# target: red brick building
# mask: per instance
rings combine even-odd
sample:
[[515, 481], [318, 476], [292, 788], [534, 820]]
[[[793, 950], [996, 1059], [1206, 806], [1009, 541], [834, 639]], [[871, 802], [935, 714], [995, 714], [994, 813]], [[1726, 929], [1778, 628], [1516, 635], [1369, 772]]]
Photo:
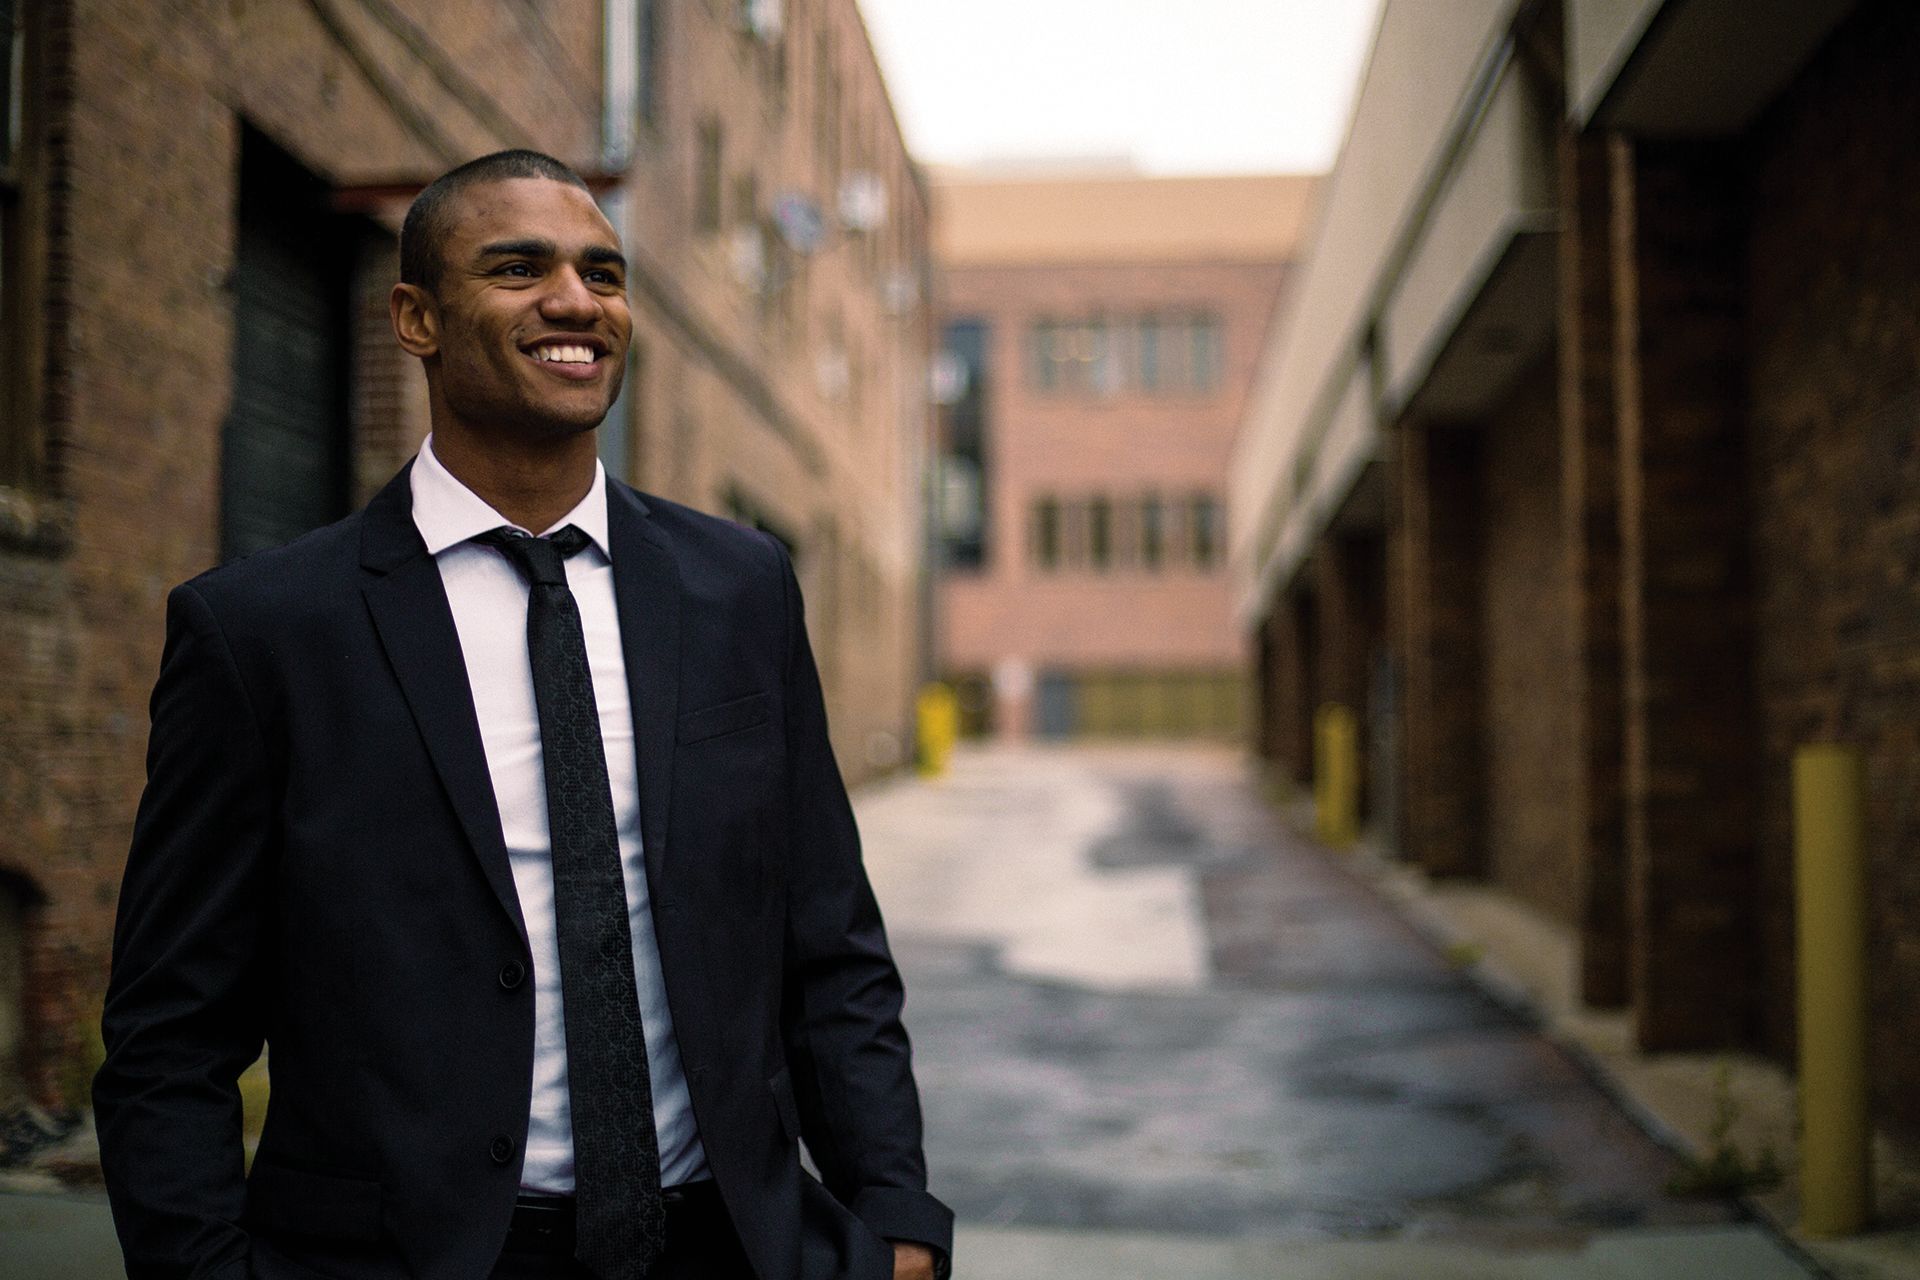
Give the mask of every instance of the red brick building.
[[959, 686], [968, 728], [1010, 736], [1233, 733], [1243, 715], [1245, 648], [1231, 615], [1225, 566], [1226, 466], [1232, 439], [1314, 188], [1308, 177], [1174, 179], [1110, 178], [992, 181], [953, 173], [937, 185], [946, 390], [940, 499], [944, 546], [937, 619], [941, 670]]
[[1321, 700], [1366, 710], [1375, 826], [1406, 857], [1436, 874], [1482, 878], [1506, 889], [1578, 939], [1581, 993], [1592, 1007], [1626, 1009], [1645, 1049], [1754, 1049], [1791, 1063], [1796, 1029], [1790, 762], [1802, 744], [1845, 742], [1866, 758], [1874, 1115], [1890, 1132], [1920, 1138], [1920, 865], [1912, 858], [1920, 814], [1920, 364], [1920, 161], [1906, 124], [1920, 107], [1920, 12], [1885, 0], [1784, 5], [1765, 23], [1709, 3], [1474, 0], [1438, 22], [1427, 5], [1388, 3], [1324, 217], [1236, 455], [1235, 583], [1263, 653], [1261, 749], [1297, 778], [1311, 773], [1303, 725]]
[[[928, 427], [925, 195], [905, 151], [853, 0], [625, 0], [541, 6], [497, 0], [205, 0], [159, 5], [120, 0], [5, 0], [0, 7], [9, 71], [0, 91], [0, 543], [0, 1096], [79, 1097], [105, 973], [115, 894], [143, 774], [147, 697], [157, 665], [165, 591], [209, 565], [345, 515], [411, 455], [427, 426], [423, 379], [392, 343], [386, 313], [399, 217], [421, 183], [463, 159], [513, 145], [548, 150], [590, 175], [632, 253], [636, 347], [625, 396], [601, 436], [610, 469], [669, 496], [772, 528], [795, 546], [844, 764], [856, 777], [900, 758], [917, 677], [918, 471]], [[819, 231], [801, 250], [788, 245], [776, 204]], [[848, 652], [863, 654], [860, 683], [845, 673]]]

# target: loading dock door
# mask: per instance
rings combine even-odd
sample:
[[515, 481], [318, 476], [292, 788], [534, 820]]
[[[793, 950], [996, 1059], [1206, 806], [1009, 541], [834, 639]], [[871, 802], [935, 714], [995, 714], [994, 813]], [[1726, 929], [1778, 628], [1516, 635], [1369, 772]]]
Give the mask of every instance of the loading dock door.
[[250, 130], [243, 139], [236, 263], [233, 278], [235, 328], [232, 407], [224, 429], [221, 498], [222, 556], [227, 559], [279, 544], [346, 514], [349, 498], [349, 439], [347, 406], [348, 284], [352, 261], [344, 220], [329, 211], [324, 185], [264, 138]]

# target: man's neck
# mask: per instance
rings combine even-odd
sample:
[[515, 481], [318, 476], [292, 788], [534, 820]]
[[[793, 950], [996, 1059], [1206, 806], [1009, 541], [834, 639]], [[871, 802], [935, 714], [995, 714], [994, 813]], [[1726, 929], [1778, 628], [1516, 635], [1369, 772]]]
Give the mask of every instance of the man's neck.
[[449, 473], [515, 525], [538, 535], [573, 510], [592, 488], [597, 456], [596, 433], [588, 431], [552, 440], [533, 442], [479, 436], [461, 429], [444, 429], [436, 424], [432, 441], [433, 455]]

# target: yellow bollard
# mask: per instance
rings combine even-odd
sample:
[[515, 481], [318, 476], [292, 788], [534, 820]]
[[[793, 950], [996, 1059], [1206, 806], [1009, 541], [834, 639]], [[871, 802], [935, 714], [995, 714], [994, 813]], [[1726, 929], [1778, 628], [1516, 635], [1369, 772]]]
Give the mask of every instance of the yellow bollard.
[[1329, 703], [1319, 708], [1315, 718], [1315, 757], [1314, 780], [1317, 835], [1322, 842], [1338, 848], [1350, 847], [1359, 837], [1359, 769], [1357, 727], [1353, 711], [1341, 704]]
[[958, 703], [952, 687], [941, 682], [932, 682], [922, 687], [916, 701], [916, 732], [918, 747], [918, 773], [930, 777], [939, 776], [946, 771], [951, 753], [958, 736]]
[[1865, 1226], [1872, 1212], [1867, 1071], [1867, 985], [1864, 767], [1859, 750], [1834, 744], [1801, 747], [1793, 762], [1793, 791], [1797, 917], [1801, 1146], [1801, 1228], [1808, 1236], [1829, 1237], [1853, 1234]]

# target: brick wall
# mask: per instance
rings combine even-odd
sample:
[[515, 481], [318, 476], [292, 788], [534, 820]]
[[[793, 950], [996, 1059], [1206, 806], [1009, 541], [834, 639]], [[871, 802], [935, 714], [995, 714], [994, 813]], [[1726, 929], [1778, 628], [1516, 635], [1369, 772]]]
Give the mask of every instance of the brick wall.
[[1746, 264], [1751, 309], [1748, 453], [1753, 483], [1753, 553], [1761, 736], [1760, 837], [1766, 1043], [1785, 1056], [1793, 1047], [1790, 761], [1795, 747], [1815, 740], [1855, 743], [1867, 754], [1872, 1066], [1875, 1114], [1920, 1136], [1920, 1002], [1920, 792], [1920, 442], [1920, 163], [1905, 122], [1920, 113], [1920, 21], [1907, 4], [1864, 5], [1763, 121], [1750, 140], [1755, 169], [1751, 248]]
[[[624, 186], [639, 368], [629, 384], [629, 418], [608, 428], [626, 432], [634, 483], [695, 507], [761, 523], [790, 541], [806, 599], [810, 634], [822, 672], [838, 762], [852, 780], [899, 765], [911, 741], [911, 697], [920, 677], [920, 465], [930, 424], [926, 388], [931, 339], [926, 191], [906, 149], [854, 0], [789, 0], [779, 44], [766, 44], [741, 28], [732, 3], [665, 6], [656, 115], [638, 126], [633, 167]], [[769, 223], [776, 196], [806, 195], [826, 216], [830, 233], [811, 257], [785, 256]], [[887, 191], [888, 219], [876, 233], [851, 232], [837, 225], [837, 183], [855, 170], [877, 175]], [[703, 227], [697, 215], [702, 131], [716, 127], [720, 138], [720, 227]], [[735, 246], [757, 231], [767, 244], [766, 273], [756, 280], [742, 273]]]
[[[147, 698], [158, 662], [165, 591], [217, 558], [220, 434], [230, 388], [231, 294], [240, 122], [254, 122], [321, 175], [346, 183], [438, 171], [446, 157], [408, 131], [305, 6], [74, 0], [49, 6], [61, 38], [53, 71], [53, 224], [44, 315], [47, 393], [37, 415], [52, 463], [40, 490], [20, 497], [54, 511], [67, 536], [58, 546], [9, 536], [0, 545], [0, 755], [0, 870], [30, 885], [39, 902], [29, 917], [27, 1040], [21, 1071], [29, 1090], [48, 1100], [73, 1087], [103, 984], [118, 879], [142, 778]], [[596, 118], [564, 111], [566, 74], [534, 57], [469, 63], [478, 93], [524, 124], [515, 132], [567, 158], [586, 160]], [[427, 33], [454, 51], [506, 46], [525, 34], [521, 6], [477, 0], [403, 6]], [[358, 386], [356, 432], [367, 440], [360, 490], [391, 466], [424, 423], [398, 428], [386, 415], [406, 398], [404, 376], [389, 372]], [[376, 30], [350, 26], [349, 35], [402, 74], [408, 91], [466, 154], [501, 144]], [[571, 48], [597, 50], [598, 12], [560, 25]]]
[[1580, 868], [1570, 843], [1565, 800], [1575, 775], [1574, 744], [1567, 733], [1571, 631], [1558, 488], [1551, 480], [1559, 473], [1556, 371], [1549, 357], [1524, 376], [1486, 422], [1482, 527], [1486, 782], [1485, 827], [1487, 870], [1491, 879], [1557, 919], [1572, 924], [1579, 915]]
[[1484, 874], [1485, 746], [1484, 730], [1481, 541], [1481, 434], [1474, 429], [1404, 422], [1393, 427], [1389, 450], [1389, 544], [1392, 644], [1403, 679], [1401, 763], [1403, 848], [1406, 856], [1437, 876]]
[[[231, 389], [235, 223], [242, 137], [252, 127], [332, 186], [343, 206], [368, 218], [350, 286], [352, 493], [364, 500], [412, 453], [427, 426], [424, 377], [391, 343], [385, 295], [397, 272], [393, 232], [416, 186], [459, 161], [506, 146], [535, 146], [592, 173], [600, 167], [602, 5], [533, 6], [513, 0], [393, 0], [392, 5], [205, 0], [51, 0], [56, 60], [47, 297], [46, 482], [30, 495], [0, 490], [0, 726], [0, 879], [29, 895], [30, 1087], [50, 1098], [97, 1011], [118, 880], [142, 777], [147, 701], [158, 658], [165, 591], [218, 558], [221, 433]], [[729, 513], [742, 497], [794, 536], [843, 769], [855, 779], [899, 763], [909, 737], [911, 692], [917, 680], [918, 469], [927, 416], [926, 195], [904, 147], [853, 0], [789, 4], [785, 64], [739, 29], [728, 5], [670, 5], [658, 119], [641, 129], [627, 185], [637, 341], [645, 352], [624, 423], [635, 479], [706, 509]], [[697, 123], [723, 114], [734, 139], [723, 178], [731, 225], [764, 218], [775, 193], [799, 189], [831, 210], [840, 173], [873, 170], [889, 188], [889, 221], [876, 235], [845, 234], [769, 301], [739, 281], [725, 237], [692, 230]], [[828, 75], [839, 88], [831, 121], [839, 164], [827, 165], [813, 116]], [[848, 377], [832, 385], [818, 375], [822, 352], [844, 358]], [[734, 199], [757, 184], [756, 206]]]
[[1628, 1001], [1629, 918], [1622, 787], [1623, 756], [1617, 429], [1615, 396], [1616, 328], [1613, 306], [1614, 240], [1610, 181], [1614, 141], [1607, 136], [1564, 136], [1560, 142], [1559, 187], [1563, 222], [1558, 261], [1560, 442], [1559, 496], [1569, 628], [1564, 693], [1571, 771], [1566, 792], [1568, 858], [1579, 886], [1580, 992], [1587, 1004], [1618, 1008]]
[[1616, 393], [1619, 428], [1624, 700], [1625, 824], [1634, 943], [1630, 971], [1639, 1042], [1649, 1049], [1709, 1048], [1751, 1043], [1755, 1028], [1757, 967], [1750, 584], [1748, 578], [1746, 480], [1743, 468], [1745, 185], [1738, 148], [1726, 143], [1640, 143], [1614, 151]]
[[1294, 780], [1310, 785], [1314, 777], [1316, 744], [1315, 715], [1323, 697], [1317, 681], [1321, 665], [1318, 652], [1320, 629], [1317, 619], [1318, 600], [1306, 584], [1298, 582], [1280, 597], [1287, 644], [1293, 657], [1284, 670], [1288, 680], [1282, 686], [1278, 700], [1287, 730], [1288, 757], [1292, 764]]

